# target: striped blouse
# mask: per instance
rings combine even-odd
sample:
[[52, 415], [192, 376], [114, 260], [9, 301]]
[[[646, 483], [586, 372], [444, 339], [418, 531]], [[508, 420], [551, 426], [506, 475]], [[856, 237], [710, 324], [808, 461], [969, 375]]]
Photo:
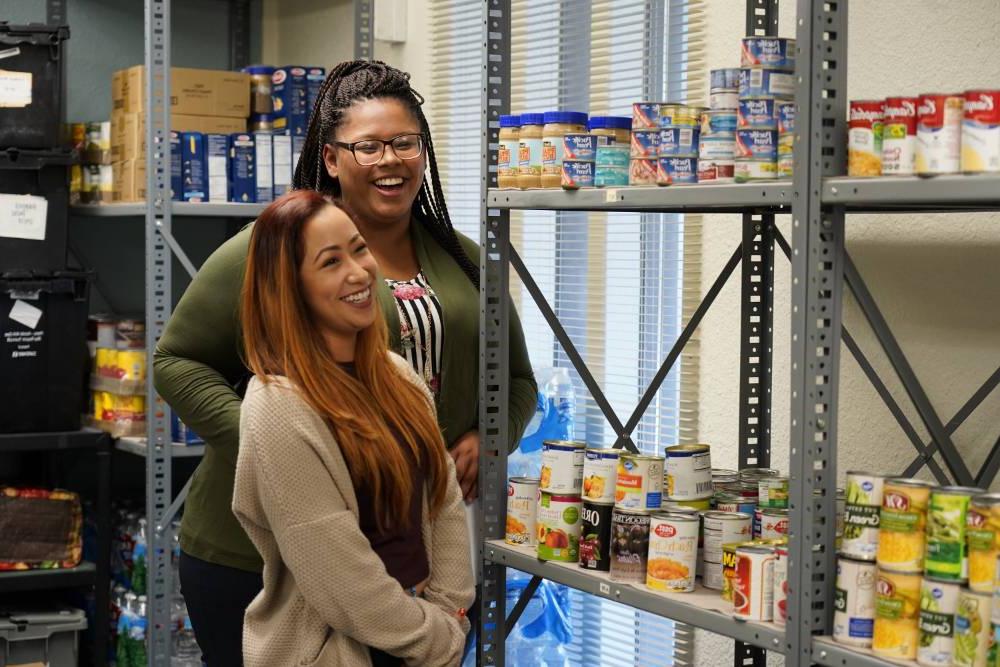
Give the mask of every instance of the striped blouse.
[[443, 315], [441, 303], [421, 270], [414, 279], [403, 281], [385, 279], [395, 299], [400, 321], [401, 333], [401, 353], [436, 396], [440, 390], [441, 363], [443, 347]]

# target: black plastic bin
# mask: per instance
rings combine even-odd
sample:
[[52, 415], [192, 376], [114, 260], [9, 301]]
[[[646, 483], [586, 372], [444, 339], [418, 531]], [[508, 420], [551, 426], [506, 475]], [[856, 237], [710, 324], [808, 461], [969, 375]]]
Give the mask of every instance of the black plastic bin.
[[[0, 151], [0, 244], [0, 274], [16, 271], [47, 275], [66, 269], [69, 190], [68, 185], [67, 168], [77, 157], [69, 151], [8, 149]], [[47, 212], [43, 231], [29, 221], [32, 217], [26, 207], [35, 207], [39, 202], [28, 200], [20, 202], [3, 195], [30, 195], [47, 200]], [[21, 216], [18, 223], [11, 221], [15, 216]]]
[[0, 433], [60, 431], [79, 429], [85, 405], [84, 389], [89, 357], [86, 342], [88, 304], [91, 276], [90, 272], [62, 272], [43, 278], [0, 275]]
[[61, 145], [61, 126], [63, 115], [64, 42], [69, 38], [69, 28], [65, 26], [49, 26], [41, 24], [14, 25], [0, 21], [0, 54], [5, 55], [0, 62], [6, 80], [4, 104], [0, 104], [0, 148], [13, 147], [42, 149]]

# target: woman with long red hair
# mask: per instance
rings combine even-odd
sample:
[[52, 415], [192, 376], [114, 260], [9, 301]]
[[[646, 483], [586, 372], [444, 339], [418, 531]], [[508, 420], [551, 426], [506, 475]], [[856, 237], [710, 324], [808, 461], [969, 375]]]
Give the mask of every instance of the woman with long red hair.
[[432, 395], [408, 362], [388, 350], [388, 328], [374, 298], [377, 264], [349, 215], [318, 193], [302, 189], [280, 198], [263, 212], [254, 225], [246, 267], [241, 309], [246, 363], [253, 373], [242, 407], [233, 511], [264, 560], [264, 587], [246, 611], [243, 641], [244, 663], [249, 667], [364, 665], [458, 665], [469, 626], [464, 611], [475, 599], [462, 494], [436, 420]]

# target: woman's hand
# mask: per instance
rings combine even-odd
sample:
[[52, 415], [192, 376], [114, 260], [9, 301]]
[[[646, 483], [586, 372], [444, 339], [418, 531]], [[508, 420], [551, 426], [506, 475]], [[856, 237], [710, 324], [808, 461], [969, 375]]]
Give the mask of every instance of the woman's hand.
[[459, 438], [449, 452], [454, 460], [456, 471], [456, 476], [462, 491], [465, 502], [470, 503], [476, 499], [478, 494], [478, 476], [480, 445], [479, 430], [474, 430], [468, 432]]

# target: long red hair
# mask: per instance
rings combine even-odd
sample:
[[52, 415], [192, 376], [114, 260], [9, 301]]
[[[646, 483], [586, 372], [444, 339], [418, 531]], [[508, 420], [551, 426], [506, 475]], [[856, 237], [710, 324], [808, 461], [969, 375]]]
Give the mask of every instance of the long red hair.
[[242, 294], [241, 315], [246, 364], [264, 383], [273, 375], [287, 376], [311, 407], [323, 417], [336, 438], [356, 485], [366, 485], [372, 490], [379, 526], [384, 528], [405, 521], [414, 483], [404, 446], [415, 459], [426, 477], [431, 518], [435, 517], [445, 500], [448, 478], [445, 444], [424, 392], [401, 373], [389, 356], [387, 327], [380, 307], [376, 306], [376, 321], [358, 334], [354, 377], [336, 363], [305, 300], [298, 272], [304, 256], [303, 231], [307, 222], [325, 207], [335, 205], [314, 190], [296, 190], [278, 199], [263, 211], [253, 226]]

